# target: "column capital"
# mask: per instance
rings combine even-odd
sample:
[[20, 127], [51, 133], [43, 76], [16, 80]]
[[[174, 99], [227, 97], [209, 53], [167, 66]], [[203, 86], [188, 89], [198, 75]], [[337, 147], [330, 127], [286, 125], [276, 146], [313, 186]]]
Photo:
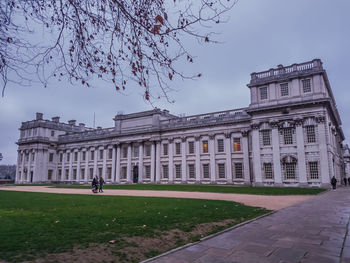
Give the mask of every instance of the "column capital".
[[252, 123], [251, 126], [252, 129], [255, 130], [259, 129], [260, 125], [260, 123], [256, 122], [257, 123]]
[[169, 137], [168, 139], [169, 143], [173, 143], [174, 139], [174, 137]]
[[247, 129], [245, 130], [241, 130], [241, 133], [243, 137], [247, 137], [249, 133], [249, 130]]
[[209, 135], [209, 139], [212, 140], [216, 139], [215, 138], [215, 134], [214, 133], [210, 133]]
[[224, 133], [225, 137], [226, 138], [230, 138], [231, 136], [231, 132], [229, 131], [227, 131]]
[[316, 115], [316, 119], [315, 117], [317, 123], [324, 123], [325, 121], [325, 116], [321, 115], [317, 116]]
[[296, 126], [301, 126], [303, 123], [303, 119], [299, 118], [296, 118], [293, 120]]
[[279, 123], [278, 120], [271, 120], [269, 123], [269, 125], [272, 127], [270, 128], [277, 129], [279, 127]]
[[186, 142], [187, 138], [188, 137], [184, 136], [182, 138], [181, 136], [181, 141], [184, 142]]
[[196, 135], [194, 136], [195, 140], [195, 141], [199, 141], [201, 137], [201, 135]]

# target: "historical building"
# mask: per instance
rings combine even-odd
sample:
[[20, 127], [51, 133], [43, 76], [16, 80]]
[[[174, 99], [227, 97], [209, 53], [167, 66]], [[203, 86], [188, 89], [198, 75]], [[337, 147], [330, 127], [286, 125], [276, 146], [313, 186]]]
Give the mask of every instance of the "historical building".
[[278, 186], [329, 186], [331, 176], [343, 177], [345, 169], [342, 154], [342, 142], [344, 138], [340, 119], [327, 75], [319, 58], [312, 61], [285, 67], [281, 65], [274, 69], [252, 74], [249, 86], [251, 97], [251, 104], [246, 108], [182, 117], [174, 116], [166, 110], [157, 109], [136, 113], [115, 115], [115, 127], [103, 129], [99, 127], [95, 129], [85, 127], [81, 122], [78, 126], [74, 120], [62, 124], [57, 117], [45, 121], [42, 113], [37, 113], [35, 120], [23, 122], [20, 128], [20, 138], [18, 142], [18, 159], [16, 177], [16, 183], [62, 182], [89, 183], [94, 176], [102, 176], [107, 182], [119, 184], [130, 183], [160, 183], [273, 185]]

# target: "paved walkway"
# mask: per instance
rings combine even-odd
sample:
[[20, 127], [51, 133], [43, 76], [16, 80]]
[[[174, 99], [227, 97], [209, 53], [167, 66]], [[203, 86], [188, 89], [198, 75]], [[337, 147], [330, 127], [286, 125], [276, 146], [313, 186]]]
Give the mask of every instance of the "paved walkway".
[[281, 262], [325, 263], [334, 262], [341, 263], [350, 262], [350, 237], [348, 232], [349, 228], [350, 204], [350, 188], [341, 188], [334, 191], [330, 191], [293, 206], [280, 210], [273, 214], [236, 228], [214, 237], [168, 254], [151, 261], [153, 263], [157, 262], [166, 263], [200, 262], [221, 263], [232, 262], [247, 263]]
[[[117, 190], [107, 189], [103, 192], [96, 195], [108, 195], [131, 196], [163, 197], [184, 198], [219, 200], [233, 201], [242, 203], [249, 206], [254, 206], [263, 207], [270, 210], [278, 210], [295, 204], [314, 197], [311, 195], [300, 195], [278, 196], [257, 195], [239, 194], [218, 193], [198, 192], [170, 191], [161, 191], [139, 190]], [[29, 192], [59, 193], [64, 194], [89, 194], [93, 195], [90, 189], [74, 188], [53, 188], [45, 186], [1, 186], [0, 190], [22, 191]]]

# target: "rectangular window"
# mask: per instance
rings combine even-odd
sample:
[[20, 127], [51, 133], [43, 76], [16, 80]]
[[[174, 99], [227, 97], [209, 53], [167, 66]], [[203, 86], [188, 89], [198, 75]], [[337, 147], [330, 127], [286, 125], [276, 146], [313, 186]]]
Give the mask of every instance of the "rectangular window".
[[168, 144], [163, 144], [163, 155], [166, 156], [168, 155]]
[[203, 140], [202, 142], [203, 148], [203, 153], [208, 153], [208, 141], [207, 140]]
[[314, 143], [316, 142], [315, 127], [316, 126], [311, 125], [310, 126], [306, 126], [307, 144], [308, 143]]
[[133, 157], [137, 158], [139, 155], [139, 146], [137, 145], [138, 146], [133, 146]]
[[112, 176], [112, 168], [111, 167], [107, 167], [107, 179], [110, 180], [111, 180]]
[[94, 159], [94, 151], [91, 151], [90, 154], [90, 160], [93, 161]]
[[55, 131], [52, 130], [51, 133], [51, 137], [54, 137], [55, 135]]
[[169, 175], [168, 174], [168, 165], [164, 165], [162, 166], [163, 170], [163, 177], [164, 179], [168, 179]]
[[51, 181], [52, 180], [52, 176], [53, 170], [48, 170], [48, 181]]
[[127, 167], [125, 166], [124, 165], [121, 169], [121, 179], [126, 179], [127, 175]]
[[75, 152], [74, 155], [74, 161], [77, 162], [78, 158], [78, 152]]
[[89, 171], [89, 176], [90, 180], [92, 180], [94, 176], [93, 172], [93, 168], [90, 168]]
[[176, 155], [180, 155], [181, 153], [181, 143], [176, 143], [175, 146], [175, 151]]
[[190, 179], [194, 179], [195, 177], [195, 165], [194, 164], [190, 164], [188, 165], [189, 173], [189, 177]]
[[223, 163], [219, 163], [218, 166], [218, 172], [219, 178], [225, 178], [225, 164]]
[[224, 152], [224, 140], [223, 139], [219, 139], [217, 140], [218, 152]]
[[293, 129], [291, 128], [284, 128], [283, 130], [283, 134], [284, 144], [289, 145], [289, 144], [293, 144]]
[[235, 178], [239, 179], [243, 179], [243, 167], [242, 163], [234, 163], [235, 171]]
[[296, 179], [295, 168], [295, 163], [285, 163], [285, 173], [286, 179]]
[[64, 154], [60, 153], [60, 160], [61, 164], [63, 160], [63, 155]]
[[267, 99], [268, 97], [267, 87], [262, 87], [259, 89], [260, 93], [260, 99], [263, 100]]
[[53, 153], [49, 153], [49, 162], [53, 162], [53, 158], [54, 154]]
[[309, 169], [310, 179], [319, 179], [318, 166], [318, 162], [309, 162]]
[[61, 181], [62, 177], [61, 179], [62, 175], [62, 171], [60, 168], [58, 171], [58, 181]]
[[81, 180], [84, 180], [85, 178], [85, 170], [83, 167], [81, 170], [80, 176]]
[[146, 178], [150, 178], [151, 174], [151, 169], [149, 165], [146, 165], [145, 168], [145, 176]]
[[234, 148], [234, 152], [238, 152], [241, 151], [241, 145], [240, 138], [234, 138], [233, 140]]
[[29, 160], [29, 154], [26, 154], [26, 162], [30, 161]]
[[280, 84], [281, 96], [288, 96], [289, 94], [289, 92], [288, 83], [282, 83], [284, 84]]
[[73, 169], [73, 180], [76, 180], [77, 178], [77, 169]]
[[104, 150], [100, 150], [99, 153], [99, 159], [102, 160], [103, 160], [103, 156]]
[[145, 154], [146, 156], [150, 156], [151, 154], [151, 145], [146, 145], [145, 148]]
[[86, 159], [86, 152], [84, 152], [86, 151], [82, 152], [82, 160], [85, 161]]
[[271, 130], [263, 130], [261, 131], [262, 135], [262, 140], [263, 146], [270, 146], [271, 144]]
[[108, 159], [112, 159], [113, 153], [113, 149], [108, 149]]
[[273, 179], [273, 176], [272, 163], [265, 163], [263, 164], [264, 172], [265, 179]]
[[127, 158], [127, 154], [128, 150], [127, 147], [123, 147], [122, 150], [122, 156], [123, 158]]
[[65, 180], [69, 180], [69, 169], [66, 169], [65, 172]]
[[202, 168], [203, 166], [203, 178], [208, 179], [210, 178], [209, 168], [209, 164], [203, 164]]
[[175, 164], [175, 178], [177, 179], [181, 179], [181, 164]]
[[189, 150], [189, 154], [194, 154], [194, 141], [190, 141], [188, 142]]
[[66, 159], [68, 163], [70, 160], [70, 153], [67, 153]]
[[306, 80], [302, 80], [303, 92], [306, 93], [311, 92], [311, 80], [309, 79], [304, 79]]

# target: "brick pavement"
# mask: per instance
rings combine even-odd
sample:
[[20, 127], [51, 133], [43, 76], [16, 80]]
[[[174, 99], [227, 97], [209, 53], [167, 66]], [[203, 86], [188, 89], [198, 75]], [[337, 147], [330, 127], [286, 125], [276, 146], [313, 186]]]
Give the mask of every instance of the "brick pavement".
[[350, 187], [348, 188], [340, 188], [335, 191], [330, 191], [298, 204], [278, 211], [273, 214], [207, 239], [149, 261], [151, 262], [174, 263], [190, 262], [201, 263], [213, 262], [217, 263], [236, 262], [244, 263], [285, 262], [320, 263], [337, 262], [345, 263], [350, 261], [350, 238], [349, 234], [350, 204]]

